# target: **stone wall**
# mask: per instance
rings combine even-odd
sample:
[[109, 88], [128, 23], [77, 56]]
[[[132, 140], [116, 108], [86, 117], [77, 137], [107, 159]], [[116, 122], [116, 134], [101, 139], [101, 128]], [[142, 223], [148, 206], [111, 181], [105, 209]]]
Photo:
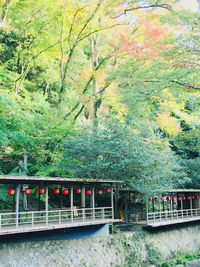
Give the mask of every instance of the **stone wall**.
[[183, 226], [172, 229], [152, 233], [145, 231], [123, 232], [105, 237], [83, 239], [48, 241], [0, 244], [0, 266], [3, 267], [72, 267], [80, 267], [84, 266], [91, 267], [103, 267], [144, 266], [150, 266], [162, 260], [168, 259], [178, 254], [183, 253], [196, 252], [200, 247], [200, 225], [193, 225], [189, 226]]

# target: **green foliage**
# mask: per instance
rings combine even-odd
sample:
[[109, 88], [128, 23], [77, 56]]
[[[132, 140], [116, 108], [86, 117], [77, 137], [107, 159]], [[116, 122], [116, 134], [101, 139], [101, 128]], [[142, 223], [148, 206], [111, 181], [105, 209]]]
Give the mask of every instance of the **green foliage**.
[[147, 192], [151, 190], [160, 190], [168, 188], [172, 186], [180, 168], [176, 165], [174, 155], [169, 151], [166, 153], [164, 146], [152, 143], [145, 142], [141, 135], [135, 133], [130, 129], [122, 125], [108, 124], [104, 130], [98, 129], [88, 129], [72, 137], [67, 138], [64, 144], [65, 153], [64, 154], [64, 159], [62, 163], [62, 168], [72, 171], [75, 177], [84, 177], [106, 179], [106, 178], [124, 180], [127, 185], [144, 192]]
[[160, 251], [156, 248], [154, 248], [152, 244], [148, 244], [147, 243], [146, 248], [148, 252], [148, 259], [149, 263], [153, 264], [158, 263], [161, 259], [162, 255]]

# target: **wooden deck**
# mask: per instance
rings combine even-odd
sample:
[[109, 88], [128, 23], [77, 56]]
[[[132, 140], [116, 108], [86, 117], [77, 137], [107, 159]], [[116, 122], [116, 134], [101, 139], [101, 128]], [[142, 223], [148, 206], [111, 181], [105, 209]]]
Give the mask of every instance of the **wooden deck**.
[[67, 228], [82, 227], [92, 225], [96, 225], [112, 223], [122, 221], [113, 218], [112, 208], [108, 207], [104, 207], [100, 208], [95, 208], [71, 210], [72, 209], [62, 210], [52, 210], [47, 212], [45, 211], [21, 212], [17, 214], [15, 213], [0, 213], [0, 236], [21, 233], [26, 233], [31, 232], [52, 230], [59, 229]]
[[7, 228], [0, 231], [0, 236], [7, 235], [22, 233], [35, 232], [52, 230], [59, 229], [72, 228], [77, 227], [81, 227], [93, 225], [107, 224], [116, 222], [120, 222], [122, 220], [116, 219], [109, 219], [105, 220], [100, 220], [84, 222], [80, 221], [81, 222], [71, 223], [53, 224], [48, 225], [48, 226], [44, 224], [38, 224], [37, 227], [30, 228], [32, 227], [29, 225], [19, 225], [21, 226], [17, 229], [10, 226], [11, 227], [7, 227]]
[[197, 209], [190, 209], [174, 210], [168, 211], [152, 212], [147, 214], [147, 226], [151, 227], [152, 228], [160, 227], [169, 225], [180, 224], [191, 222], [200, 221], [200, 210], [199, 208]]

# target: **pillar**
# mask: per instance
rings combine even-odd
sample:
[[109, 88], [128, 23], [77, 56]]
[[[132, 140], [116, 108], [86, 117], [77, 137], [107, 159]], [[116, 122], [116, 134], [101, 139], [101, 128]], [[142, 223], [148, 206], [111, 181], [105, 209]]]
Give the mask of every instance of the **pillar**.
[[81, 208], [85, 208], [85, 186], [82, 186], [81, 191]]

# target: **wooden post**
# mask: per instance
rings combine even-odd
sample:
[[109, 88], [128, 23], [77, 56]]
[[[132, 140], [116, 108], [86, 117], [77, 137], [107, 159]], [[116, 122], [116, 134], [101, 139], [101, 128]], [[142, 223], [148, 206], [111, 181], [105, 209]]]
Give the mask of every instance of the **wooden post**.
[[85, 208], [85, 186], [82, 186], [81, 191], [81, 208]]
[[91, 196], [92, 202], [93, 216], [93, 219], [95, 219], [95, 194], [94, 185], [92, 188], [92, 192]]
[[[41, 204], [40, 206], [41, 203], [40, 198], [40, 193], [38, 196], [38, 210], [39, 212], [41, 208]], [[39, 187], [38, 185], [38, 193], [39, 191], [40, 185]]]
[[45, 204], [46, 218], [46, 223], [48, 226], [48, 186], [46, 186], [46, 190], [44, 191], [46, 191], [45, 200]]
[[192, 196], [190, 196], [190, 206], [191, 214], [191, 218], [193, 216], [192, 207]]
[[71, 187], [70, 194], [70, 202], [71, 216], [71, 222], [73, 222], [73, 187]]
[[182, 219], [183, 217], [183, 204], [182, 195], [181, 197], [181, 209]]
[[19, 184], [17, 185], [16, 196], [16, 228], [18, 228], [19, 219], [20, 205], [20, 191], [21, 185]]
[[63, 193], [62, 195], [63, 188], [61, 184], [60, 189], [60, 206], [61, 210], [63, 206]]
[[161, 223], [161, 211], [160, 198], [159, 198], [158, 202], [159, 200], [159, 219]]
[[113, 185], [111, 185], [111, 201], [112, 215], [112, 219], [114, 219], [114, 206], [113, 193]]

